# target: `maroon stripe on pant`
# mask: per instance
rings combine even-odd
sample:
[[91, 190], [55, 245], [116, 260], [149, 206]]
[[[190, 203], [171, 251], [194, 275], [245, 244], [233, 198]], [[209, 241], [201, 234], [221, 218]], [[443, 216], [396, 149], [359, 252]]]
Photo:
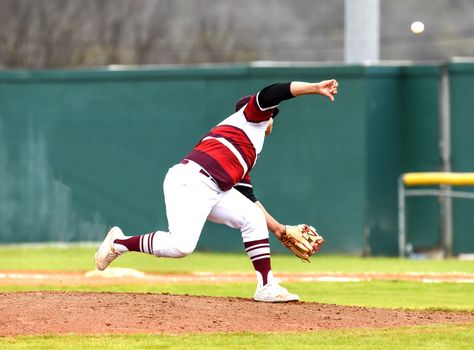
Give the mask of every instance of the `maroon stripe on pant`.
[[154, 254], [153, 246], [153, 242], [154, 236], [156, 232], [154, 232], [150, 234], [149, 243], [149, 248], [150, 254]]
[[248, 253], [256, 249], [269, 248], [270, 248], [269, 244], [265, 244], [267, 245], [257, 245], [246, 249], [247, 254]]
[[265, 244], [263, 243], [269, 244], [269, 241], [267, 237], [266, 239], [256, 240], [257, 241], [244, 242], [244, 246], [246, 249], [255, 245], [260, 244]]
[[260, 257], [265, 256], [271, 257], [270, 256], [270, 252], [266, 253], [265, 253], [257, 255], [251, 257], [250, 259], [253, 261]]

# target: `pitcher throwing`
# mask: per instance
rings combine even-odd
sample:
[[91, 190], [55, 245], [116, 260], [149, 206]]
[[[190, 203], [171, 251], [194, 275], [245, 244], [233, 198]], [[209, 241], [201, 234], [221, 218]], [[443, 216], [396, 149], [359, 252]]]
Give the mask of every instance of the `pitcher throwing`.
[[278, 106], [281, 102], [301, 95], [316, 94], [326, 96], [333, 102], [338, 89], [338, 83], [335, 79], [314, 83], [302, 82], [278, 83], [266, 87], [254, 95], [243, 97], [237, 101], [234, 113], [212, 129], [179, 163], [170, 168], [165, 177], [163, 185], [168, 225], [168, 231], [157, 231], [137, 236], [126, 236], [119, 227], [111, 228], [95, 253], [95, 262], [98, 270], [105, 270], [113, 260], [125, 253], [131, 251], [152, 254], [158, 257], [177, 258], [185, 257], [194, 251], [206, 220], [236, 228], [240, 230], [246, 252], [251, 260], [257, 275], [257, 287], [253, 300], [267, 302], [281, 302], [298, 301], [300, 297], [289, 292], [275, 281], [271, 269], [271, 260], [269, 240], [269, 230], [288, 248], [298, 257], [307, 261], [323, 244], [324, 240], [311, 225], [290, 226], [281, 224], [270, 215], [254, 195], [250, 174], [262, 149], [265, 137], [271, 134], [274, 120], [279, 111]]

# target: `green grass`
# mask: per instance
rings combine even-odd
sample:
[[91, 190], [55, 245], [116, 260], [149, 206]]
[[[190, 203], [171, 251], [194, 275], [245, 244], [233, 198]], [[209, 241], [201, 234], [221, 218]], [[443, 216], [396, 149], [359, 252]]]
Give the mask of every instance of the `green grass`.
[[[327, 303], [343, 305], [354, 305], [372, 307], [418, 309], [474, 311], [474, 284], [456, 284], [452, 283], [432, 284], [426, 284], [414, 282], [371, 281], [373, 282], [349, 283], [284, 283], [289, 290], [300, 295], [303, 301]], [[132, 284], [117, 285], [96, 287], [92, 286], [69, 287], [65, 286], [0, 286], [0, 292], [49, 290], [72, 291], [100, 291], [117, 292], [162, 293], [220, 296], [231, 296], [249, 298], [253, 295], [255, 285], [250, 283], [229, 284], [160, 284], [154, 285]]]
[[[299, 333], [238, 333], [167, 335], [98, 335], [92, 336], [68, 335], [0, 337], [0, 349], [194, 349], [350, 349], [430, 349], [471, 349], [474, 342], [474, 323], [467, 325], [445, 325], [397, 328], [378, 330], [368, 329], [325, 330]], [[418, 309], [454, 310], [474, 312], [474, 284], [462, 284], [450, 283], [428, 284], [404, 281], [372, 281], [356, 283], [284, 283], [293, 292], [298, 293], [304, 301], [349, 305]], [[312, 264], [304, 264], [291, 255], [274, 255], [272, 261], [273, 269], [278, 277], [279, 272], [298, 273], [307, 272], [362, 273], [366, 272], [395, 273], [415, 272], [424, 273], [440, 273], [455, 272], [474, 273], [474, 262], [451, 259], [443, 261], [421, 260], [400, 260], [396, 258], [367, 258], [321, 254], [313, 258]], [[93, 258], [95, 248], [82, 246], [34, 248], [5, 246], [0, 248], [0, 270], [28, 270], [87, 271], [94, 269]], [[113, 263], [113, 267], [128, 267], [147, 272], [170, 273], [186, 273], [202, 271], [218, 272], [253, 272], [252, 266], [244, 252], [237, 254], [195, 253], [183, 259], [160, 259], [142, 254], [128, 254]], [[131, 292], [145, 292], [221, 296], [252, 297], [255, 287], [254, 283], [218, 284], [158, 284], [154, 285], [134, 283], [125, 285], [68, 287], [59, 285], [45, 286], [0, 286], [0, 291], [41, 290]]]
[[342, 349], [346, 350], [359, 349], [382, 349], [386, 350], [417, 349], [437, 350], [442, 349], [471, 349], [474, 342], [474, 325], [437, 325], [439, 326], [409, 327], [375, 330], [352, 329], [340, 330], [329, 330], [295, 333], [231, 333], [209, 334], [160, 335], [114, 335], [80, 336], [73, 335], [59, 336], [25, 336], [0, 338], [0, 349], [32, 349], [36, 350], [47, 349], [111, 349], [115, 350], [152, 349], [191, 349], [195, 350], [206, 349], [286, 349], [290, 350], [299, 349]]
[[[413, 260], [393, 258], [365, 258], [353, 256], [339, 256], [323, 254], [313, 257], [312, 263], [303, 263], [291, 255], [275, 255], [271, 258], [274, 272], [331, 272], [354, 273], [374, 272], [397, 273], [411, 272], [430, 273], [462, 272], [467, 273], [474, 273], [474, 261], [462, 261], [451, 259], [443, 261], [429, 260]], [[85, 271], [94, 269], [93, 257], [95, 249], [91, 247], [75, 246], [61, 248], [55, 247], [32, 248], [15, 246], [11, 247], [5, 246], [0, 248], [0, 270], [42, 270]], [[175, 273], [185, 273], [201, 271], [224, 272], [249, 272], [253, 269], [247, 256], [243, 252], [239, 254], [195, 253], [183, 259], [173, 259], [157, 258], [148, 255], [134, 253], [126, 254], [114, 263], [114, 267], [129, 267], [148, 272]]]
[[[473, 311], [474, 307], [474, 284], [443, 283], [439, 284], [425, 284], [417, 282], [387, 281], [374, 281], [358, 283], [290, 283], [285, 285], [292, 291], [299, 294], [304, 301], [309, 301], [339, 304], [396, 308], [445, 309]], [[447, 272], [461, 272], [474, 273], [474, 261], [460, 261], [453, 259], [444, 261], [430, 260], [402, 260], [395, 258], [366, 258], [351, 256], [320, 255], [314, 258], [312, 264], [303, 263], [291, 255], [275, 255], [273, 259], [273, 268], [277, 277], [279, 272], [299, 273], [304, 272], [352, 272], [356, 273], [371, 272], [401, 273], [406, 272], [440, 273]], [[94, 248], [81, 246], [32, 248], [13, 246], [0, 247], [0, 269], [86, 271], [94, 268], [93, 263]], [[201, 271], [222, 272], [253, 272], [252, 267], [246, 254], [195, 253], [183, 259], [165, 259], [143, 254], [130, 253], [113, 262], [115, 267], [129, 267], [148, 272], [175, 273], [185, 273]], [[222, 284], [169, 284], [147, 285], [137, 283], [100, 287], [91, 286], [69, 287], [60, 285], [35, 287], [29, 286], [0, 286], [0, 291], [39, 290], [65, 290], [169, 293], [248, 297], [254, 294], [254, 283]]]

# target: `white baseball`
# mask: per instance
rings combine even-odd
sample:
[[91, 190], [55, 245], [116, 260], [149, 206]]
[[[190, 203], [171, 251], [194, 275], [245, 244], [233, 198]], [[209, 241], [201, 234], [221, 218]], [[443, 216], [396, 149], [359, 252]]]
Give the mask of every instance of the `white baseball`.
[[420, 34], [424, 31], [425, 27], [425, 26], [422, 22], [418, 21], [416, 21], [411, 24], [411, 31], [415, 34]]

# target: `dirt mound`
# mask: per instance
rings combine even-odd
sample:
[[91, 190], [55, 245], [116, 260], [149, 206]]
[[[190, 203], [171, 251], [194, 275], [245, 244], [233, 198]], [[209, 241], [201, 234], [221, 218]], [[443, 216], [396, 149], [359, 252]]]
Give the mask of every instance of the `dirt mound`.
[[194, 332], [231, 332], [302, 331], [322, 329], [359, 328], [373, 328], [432, 324], [439, 323], [474, 323], [474, 313], [443, 312], [437, 311], [411, 311], [358, 307], [313, 303], [296, 303], [278, 304], [258, 303], [249, 299], [237, 298], [158, 294], [127, 293], [55, 292], [16, 292], [14, 293], [0, 293], [0, 336], [77, 333], [82, 334], [115, 333], [171, 333]]

